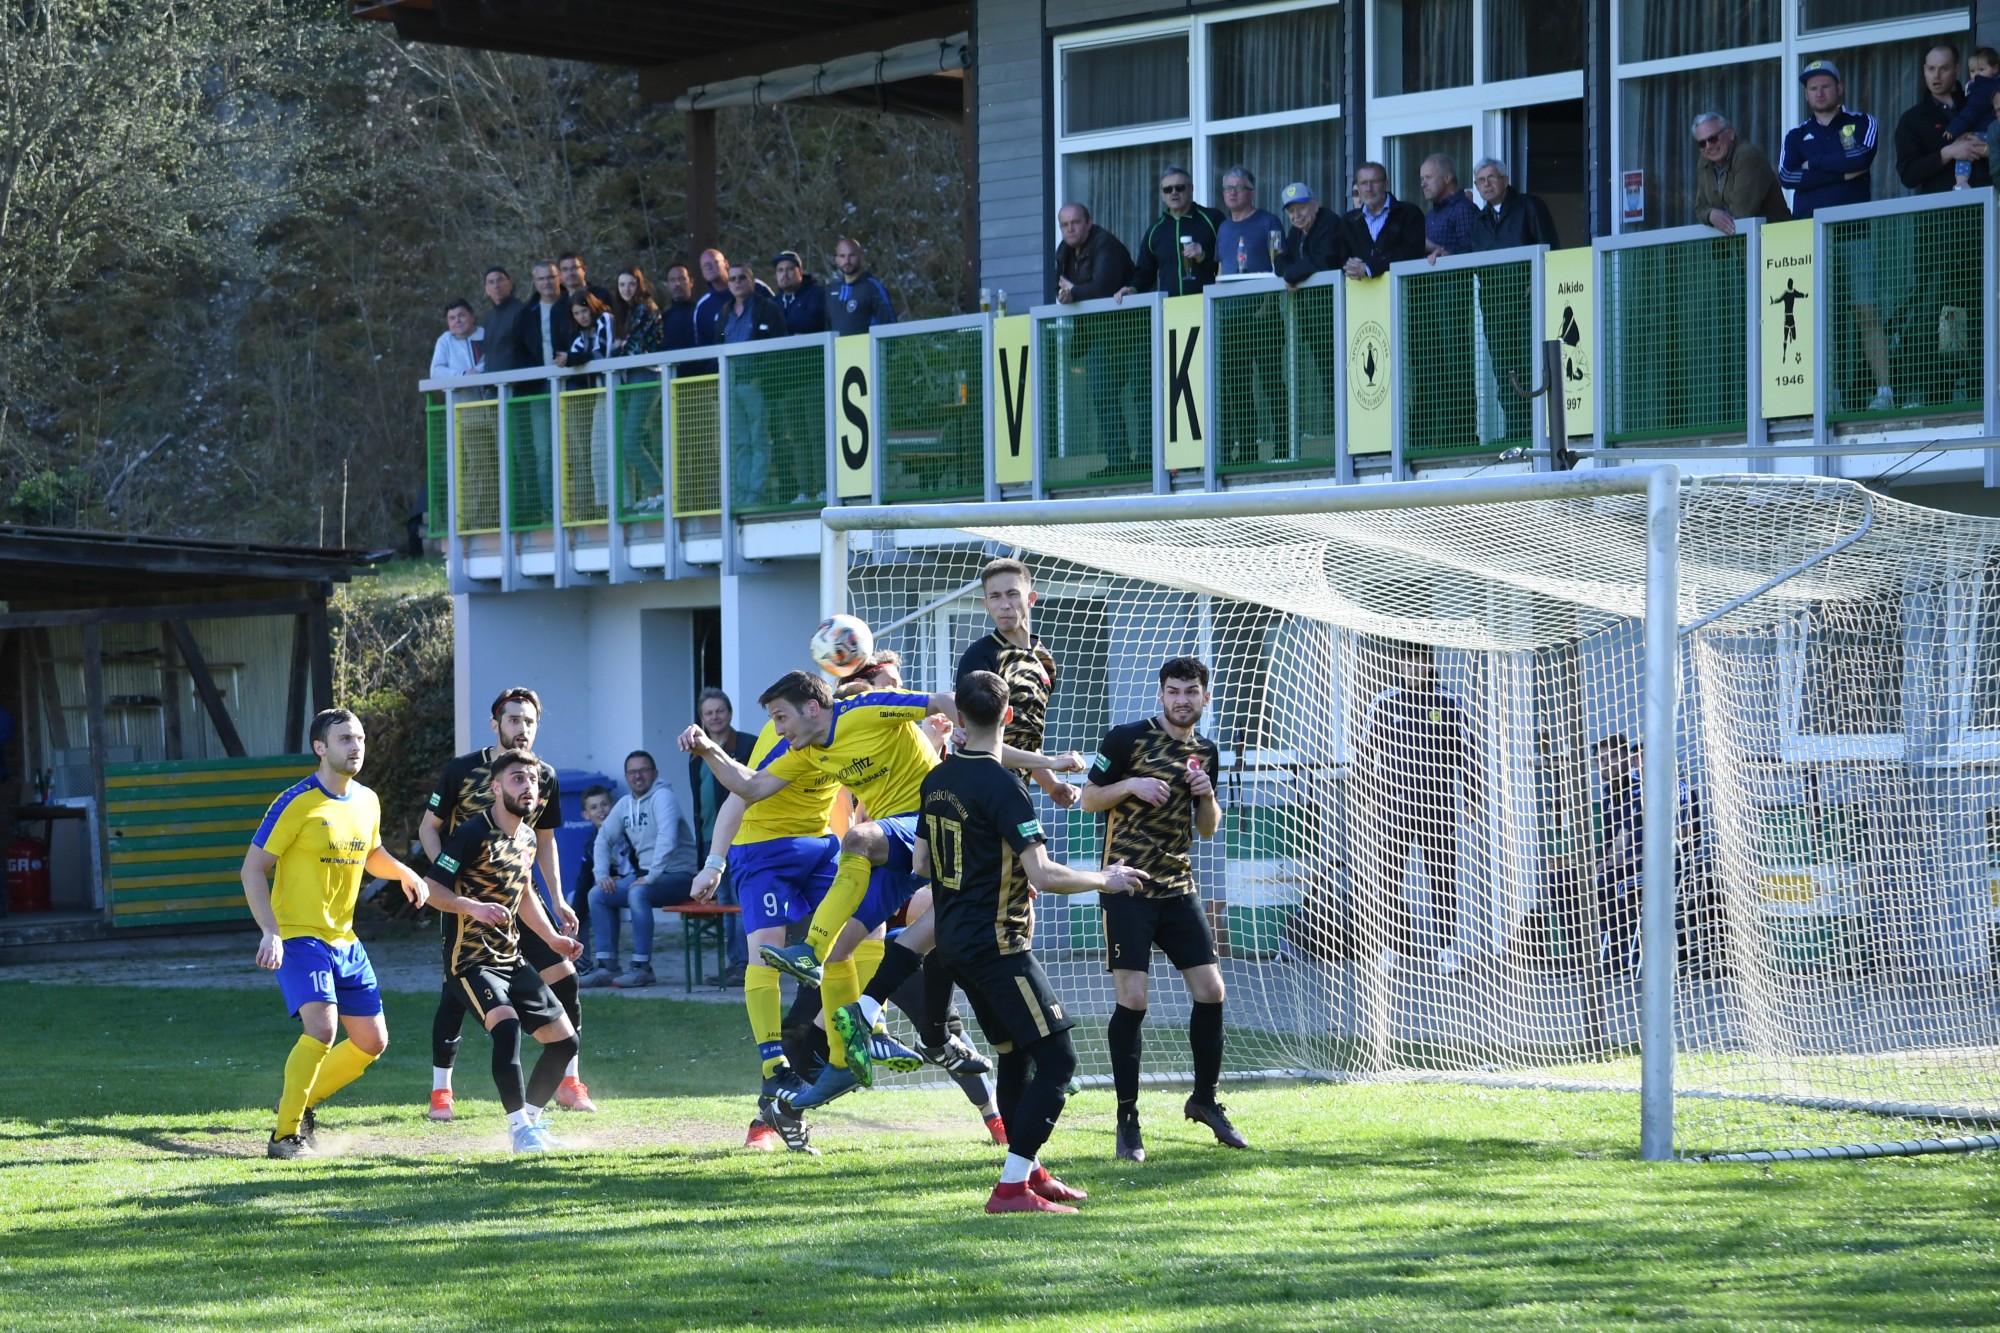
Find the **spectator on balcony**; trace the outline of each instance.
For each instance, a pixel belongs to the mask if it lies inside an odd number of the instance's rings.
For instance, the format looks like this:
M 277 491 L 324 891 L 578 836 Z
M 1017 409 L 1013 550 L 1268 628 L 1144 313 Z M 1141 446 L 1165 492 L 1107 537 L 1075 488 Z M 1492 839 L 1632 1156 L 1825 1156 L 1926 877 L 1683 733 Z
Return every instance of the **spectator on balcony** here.
M 555 262 L 542 259 L 531 264 L 531 278 L 537 299 L 527 304 L 518 326 L 520 363 L 523 367 L 555 365 L 574 340 L 575 332 L 567 299 L 561 294 Z M 545 521 L 552 512 L 552 486 L 553 420 L 547 401 L 524 404 L 517 415 L 510 415 L 510 426 L 525 416 L 533 458 L 531 493 L 522 498 L 516 521 Z M 514 396 L 525 398 L 549 394 L 549 380 L 517 383 Z
M 1842 104 L 1843 86 L 1837 66 L 1827 59 L 1808 62 L 1800 73 L 1810 116 L 1786 135 L 1778 174 L 1782 183 L 1793 190 L 1793 214 L 1800 219 L 1810 218 L 1821 207 L 1869 202 L 1872 198 L 1870 172 L 1877 149 L 1877 122 L 1871 114 L 1849 110 Z
M 1810 116 L 1786 135 L 1779 172 L 1780 180 L 1793 189 L 1793 214 L 1800 219 L 1811 218 L 1819 208 L 1872 201 L 1871 169 L 1878 148 L 1875 117 L 1848 109 L 1842 104 L 1843 84 L 1837 67 L 1829 60 L 1813 60 L 1800 73 Z M 1837 281 L 1828 309 L 1850 312 L 1877 389 L 1869 410 L 1890 411 L 1894 406 L 1887 344 L 1876 309 L 1873 238 L 1862 233 L 1836 237 L 1830 245 Z
M 587 287 L 572 294 L 566 299 L 571 321 L 571 340 L 568 348 L 556 356 L 556 365 L 572 369 L 613 354 L 615 331 L 611 307 Z M 593 387 L 597 383 L 596 376 L 567 383 L 566 389 Z
M 480 329 L 484 346 L 484 369 L 489 373 L 515 370 L 541 363 L 527 359 L 527 347 L 522 328 L 529 311 L 513 294 L 513 283 L 506 269 L 496 265 L 488 269 L 484 277 L 484 290 L 492 306 L 481 320 Z
M 1969 168 L 1965 179 L 1970 188 L 1991 185 L 1991 154 L 1988 145 L 1972 136 L 1952 137 L 1949 127 L 1968 107 L 1968 99 L 1958 84 L 1959 51 L 1953 44 L 1940 42 L 1925 54 L 1918 100 L 1898 121 L 1895 138 L 1897 173 L 1903 185 L 1916 194 L 1935 194 L 1954 188 L 1961 163 Z
M 704 344 L 712 341 L 709 335 L 715 314 L 730 299 L 728 282 L 730 266 L 726 256 L 718 249 L 711 248 L 700 253 L 698 262 L 705 289 L 696 300 L 694 317 L 699 337 Z
M 1732 123 L 1718 111 L 1704 111 L 1696 117 L 1691 128 L 1699 156 L 1694 214 L 1696 224 L 1709 226 L 1726 235 L 1736 234 L 1738 218 L 1760 218 L 1767 222 L 1782 222 L 1792 218 L 1776 173 L 1762 149 L 1740 139 Z
M 1996 117 L 1995 107 L 1996 97 L 2000 97 L 2000 52 L 1991 47 L 1980 47 L 1974 52 L 1970 62 L 1971 78 L 1965 89 L 1965 105 L 1945 128 L 1948 135 L 1955 141 L 1962 137 L 1979 138 L 1994 124 Z
M 664 350 L 664 330 L 662 316 L 642 270 L 634 267 L 619 272 L 611 305 L 613 323 L 613 352 L 620 356 L 644 355 Z
M 1072 201 L 1058 210 L 1058 227 L 1062 238 L 1055 250 L 1058 303 L 1069 304 L 1114 296 L 1126 283 L 1131 275 L 1132 261 L 1129 251 L 1115 235 L 1095 224 L 1086 206 Z
M 858 242 L 849 237 L 841 237 L 835 249 L 835 265 L 842 278 L 827 303 L 827 323 L 829 330 L 838 335 L 863 334 L 873 327 L 897 322 L 892 299 L 885 286 L 866 269 L 864 252 Z
M 557 356 L 557 364 L 572 369 L 613 354 L 614 322 L 611 309 L 586 286 L 568 297 L 568 308 L 572 317 L 573 337 L 569 350 Z M 600 518 L 606 508 L 609 488 L 609 418 L 601 394 L 565 401 L 564 436 L 581 424 L 590 443 L 587 459 L 589 489 Z M 586 463 L 565 448 L 565 469 L 570 473 L 564 490 L 566 508 L 581 501 L 582 491 L 573 474 Z M 561 386 L 565 392 L 598 388 L 603 378 L 595 374 L 572 378 Z
M 1338 214 L 1322 208 L 1310 186 L 1303 182 L 1293 182 L 1281 194 L 1281 204 L 1289 225 L 1282 240 L 1276 270 L 1290 288 L 1295 289 L 1315 274 L 1342 268 L 1348 259 L 1347 238 L 1343 220 Z
M 1133 275 L 1117 295 L 1120 300 L 1126 294 L 1158 291 L 1169 296 L 1197 294 L 1218 275 L 1218 230 L 1225 216 L 1219 211 L 1193 201 L 1191 172 L 1175 165 L 1162 173 L 1159 185 L 1164 211 L 1149 227 L 1136 251 Z
M 484 350 L 483 331 L 476 326 L 475 316 L 469 303 L 461 299 L 448 304 L 444 312 L 447 329 L 435 342 L 429 377 L 436 379 L 454 378 L 478 374 L 483 370 Z
M 1363 162 L 1354 175 L 1354 191 L 1361 204 L 1345 220 L 1349 255 L 1343 267 L 1348 277 L 1358 279 L 1378 278 L 1388 273 L 1391 263 L 1423 258 L 1427 248 L 1423 213 L 1414 205 L 1397 200 L 1389 190 L 1387 169 L 1378 162 Z
M 613 294 L 600 285 L 588 283 L 585 268 L 585 261 L 579 253 L 569 252 L 558 257 L 558 273 L 566 295 L 573 296 L 579 292 L 588 292 L 609 308 Z
M 731 418 L 731 491 L 740 503 L 768 503 L 772 441 L 770 394 L 776 394 L 783 406 L 782 388 L 774 385 L 768 392 L 758 373 L 748 371 L 730 376 Z M 776 299 L 761 290 L 749 266 L 737 266 L 728 272 L 730 299 L 715 312 L 713 335 L 703 341 L 720 344 L 744 343 L 786 337 L 789 329 Z M 740 422 L 743 436 L 739 449 L 735 429 Z
M 1474 219 L 1471 248 L 1475 253 L 1531 245 L 1545 245 L 1552 249 L 1560 248 L 1561 244 L 1556 224 L 1546 204 L 1536 196 L 1514 190 L 1505 163 L 1493 158 L 1483 158 L 1475 165 L 1474 186 L 1483 203 Z
M 1449 154 L 1437 153 L 1424 160 L 1420 170 L 1420 189 L 1429 208 L 1424 221 L 1428 257 L 1434 262 L 1441 257 L 1463 254 L 1471 250 L 1472 227 L 1478 211 L 1459 183 L 1455 161 Z
M 1224 172 L 1222 184 L 1226 217 L 1218 227 L 1218 263 L 1220 274 L 1273 273 L 1277 253 L 1282 242 L 1282 225 L 1277 217 L 1257 205 L 1255 177 L 1247 167 L 1237 164 Z
M 824 333 L 829 329 L 825 290 L 813 276 L 805 272 L 802 259 L 796 251 L 786 250 L 778 253 L 772 261 L 778 300 L 788 331 L 793 334 Z
M 684 264 L 674 264 L 666 271 L 665 282 L 668 304 L 662 315 L 662 351 L 680 351 L 700 345 L 696 322 L 696 309 L 690 272 Z

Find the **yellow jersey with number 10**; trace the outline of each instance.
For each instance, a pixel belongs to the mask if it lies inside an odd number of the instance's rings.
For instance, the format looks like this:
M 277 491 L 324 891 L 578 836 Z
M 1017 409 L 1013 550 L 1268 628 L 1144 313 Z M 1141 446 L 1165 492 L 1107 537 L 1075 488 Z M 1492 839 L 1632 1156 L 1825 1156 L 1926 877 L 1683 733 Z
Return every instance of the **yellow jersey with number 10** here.
M 897 692 L 871 692 L 836 701 L 826 744 L 795 749 L 785 744 L 766 764 L 767 771 L 794 783 L 819 774 L 830 776 L 864 804 L 872 820 L 918 813 L 923 779 L 939 761 L 936 752 L 917 725 L 929 712 L 929 695 Z
M 289 788 L 272 803 L 252 840 L 254 845 L 277 858 L 271 900 L 281 938 L 310 936 L 336 946 L 354 943 L 354 908 L 369 852 L 379 843 L 380 806 L 371 789 L 351 780 L 345 797 L 335 797 L 314 775 Z

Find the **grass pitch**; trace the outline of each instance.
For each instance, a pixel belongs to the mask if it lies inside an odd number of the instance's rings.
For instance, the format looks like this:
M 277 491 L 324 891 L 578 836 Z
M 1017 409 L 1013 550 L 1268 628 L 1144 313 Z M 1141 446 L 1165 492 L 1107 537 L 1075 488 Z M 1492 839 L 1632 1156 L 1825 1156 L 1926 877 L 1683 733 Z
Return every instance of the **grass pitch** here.
M 1114 1163 L 1109 1092 L 1078 1096 L 1044 1158 L 1093 1196 L 1076 1218 L 983 1216 L 999 1156 L 956 1091 L 851 1096 L 817 1119 L 823 1159 L 742 1152 L 752 1051 L 739 1010 L 691 1003 L 601 1004 L 587 1012 L 585 1075 L 605 1107 L 598 1117 L 558 1116 L 555 1132 L 587 1146 L 535 1161 L 508 1157 L 482 1042 L 469 1031 L 459 1064 L 460 1120 L 444 1127 L 423 1120 L 431 995 L 390 994 L 391 1051 L 323 1112 L 335 1155 L 312 1162 L 268 1163 L 260 1152 L 293 1033 L 274 992 L 0 983 L 0 1329 L 509 1329 L 1095 1329 L 1992 1328 L 2000 1325 L 2000 1155 L 1739 1167 L 1639 1163 L 1631 1098 L 1447 1088 L 1304 1086 L 1224 1090 L 1255 1149 L 1231 1154 L 1178 1116 L 1181 1091 L 1147 1090 L 1148 1163 Z

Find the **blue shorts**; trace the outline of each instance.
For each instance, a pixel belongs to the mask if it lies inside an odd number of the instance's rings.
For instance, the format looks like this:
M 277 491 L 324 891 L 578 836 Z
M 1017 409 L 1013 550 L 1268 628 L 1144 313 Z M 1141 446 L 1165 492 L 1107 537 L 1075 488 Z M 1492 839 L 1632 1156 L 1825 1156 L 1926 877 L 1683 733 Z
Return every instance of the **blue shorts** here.
M 306 1003 L 317 1002 L 333 1003 L 341 1015 L 370 1016 L 381 1014 L 383 1006 L 375 973 L 364 946 L 359 942 L 335 947 L 313 936 L 283 938 L 283 960 L 275 974 L 289 1012 L 295 1017 Z
M 788 925 L 809 916 L 830 887 L 836 872 L 840 840 L 832 834 L 816 837 L 778 838 L 731 847 L 729 871 L 742 912 L 742 925 L 745 932 Z
M 923 880 L 913 874 L 913 854 L 920 815 L 913 813 L 874 821 L 887 836 L 888 858 L 884 865 L 873 868 L 867 893 L 853 918 L 870 931 L 884 924 L 913 897 Z

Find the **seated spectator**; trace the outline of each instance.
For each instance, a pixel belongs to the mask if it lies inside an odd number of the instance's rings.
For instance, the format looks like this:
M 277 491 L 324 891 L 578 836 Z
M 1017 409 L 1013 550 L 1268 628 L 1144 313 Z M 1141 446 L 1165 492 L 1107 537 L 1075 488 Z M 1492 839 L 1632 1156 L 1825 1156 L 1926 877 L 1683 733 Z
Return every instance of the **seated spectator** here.
M 596 839 L 594 835 L 583 847 L 579 873 L 568 887 L 570 904 L 580 923 L 576 936 L 584 946 L 585 956 L 589 958 L 592 933 L 588 894 L 598 878 L 595 871 Z M 596 829 L 601 829 L 614 805 L 611 790 L 601 784 L 593 784 L 582 791 L 580 802 L 583 816 Z M 637 863 L 627 854 L 617 865 L 613 878 L 637 873 Z
M 453 378 L 477 374 L 482 371 L 484 350 L 483 331 L 476 327 L 475 316 L 469 303 L 461 299 L 453 301 L 444 310 L 447 329 L 435 342 L 429 377 L 434 379 Z
M 828 319 L 825 290 L 812 275 L 805 272 L 802 259 L 796 251 L 786 250 L 775 256 L 773 264 L 778 300 L 788 331 L 793 334 L 825 333 L 828 327 Z
M 697 863 L 694 840 L 670 788 L 659 783 L 654 757 L 642 750 L 627 755 L 624 772 L 629 792 L 615 804 L 597 834 L 592 860 L 598 877 L 588 896 L 595 938 L 596 968 L 580 984 L 587 986 L 646 987 L 656 983 L 651 964 L 655 908 L 688 902 Z M 620 910 L 628 912 L 633 937 L 630 969 L 615 974 Z M 636 873 L 620 875 L 621 856 L 627 856 L 640 867 Z
M 1247 167 L 1238 164 L 1225 171 L 1222 182 L 1226 219 L 1218 226 L 1219 273 L 1226 275 L 1273 272 L 1275 259 L 1282 240 L 1282 225 L 1276 216 L 1257 206 L 1255 177 Z
M 1949 137 L 1945 128 L 1966 108 L 1966 96 L 1958 81 L 1959 55 L 1957 47 L 1948 41 L 1935 43 L 1924 55 L 1919 96 L 1915 104 L 1901 115 L 1895 132 L 1896 170 L 1903 186 L 1915 194 L 1924 195 L 1953 189 L 1959 179 L 1958 168 L 1965 167 L 1968 188 L 1982 188 L 1992 182 L 1992 160 L 1985 143 L 1969 136 Z
M 1427 248 L 1423 213 L 1414 205 L 1397 200 L 1389 190 L 1387 169 L 1380 163 L 1366 161 L 1355 171 L 1354 191 L 1361 204 L 1345 218 L 1346 239 L 1350 255 L 1343 268 L 1350 278 L 1364 279 L 1384 276 L 1392 263 L 1423 258 Z
M 1162 173 L 1159 184 L 1163 210 L 1147 230 L 1135 254 L 1133 275 L 1119 295 L 1158 291 L 1168 296 L 1197 294 L 1217 276 L 1218 229 L 1225 216 L 1217 210 L 1194 202 L 1191 172 L 1174 165 Z
M 842 280 L 827 303 L 828 329 L 839 335 L 866 333 L 871 327 L 895 323 L 896 317 L 891 298 L 885 286 L 866 269 L 864 252 L 857 241 L 842 236 L 835 249 L 835 264 Z
M 1055 269 L 1058 281 L 1057 303 L 1068 304 L 1113 296 L 1128 282 L 1133 264 L 1128 250 L 1116 236 L 1094 223 L 1086 206 L 1073 202 L 1064 205 L 1057 214 L 1061 239 L 1055 251 Z
M 756 734 L 733 728 L 733 705 L 727 693 L 712 686 L 701 691 L 698 701 L 698 722 L 711 739 L 740 762 L 748 763 L 756 744 Z M 708 765 L 697 756 L 689 756 L 689 776 L 694 799 L 698 849 L 711 846 L 717 817 L 730 794 L 717 780 Z M 724 923 L 729 964 L 720 984 L 742 985 L 742 974 L 748 963 L 747 944 L 739 920 L 731 918 Z M 738 905 L 735 878 L 725 873 L 717 890 L 717 901 L 727 905 Z
M 580 367 L 593 359 L 611 356 L 613 347 L 613 321 L 610 307 L 587 289 L 571 295 L 568 300 L 572 323 L 572 340 L 568 350 L 557 355 L 556 364 L 569 368 Z M 570 384 L 570 388 L 588 387 L 583 384 Z
M 1733 125 L 1720 112 L 1706 111 L 1696 117 L 1692 129 L 1701 162 L 1696 171 L 1697 187 L 1694 214 L 1697 224 L 1710 226 L 1725 234 L 1736 234 L 1736 219 L 1757 217 L 1769 222 L 1787 221 L 1792 217 L 1774 168 L 1762 150 L 1739 138 Z
M 1425 221 L 1427 252 L 1431 260 L 1470 252 L 1473 220 L 1478 210 L 1465 193 L 1457 179 L 1455 161 L 1449 154 L 1437 153 L 1426 159 L 1420 169 L 1420 188 L 1429 208 Z
M 1561 244 L 1552 214 L 1537 196 L 1516 192 L 1512 187 L 1505 164 L 1497 159 L 1483 158 L 1475 166 L 1474 185 L 1484 203 L 1474 221 L 1472 247 L 1476 253 L 1527 245 L 1545 245 L 1552 249 L 1560 248 Z
M 1348 259 L 1347 238 L 1341 217 L 1322 208 L 1309 185 L 1295 181 L 1282 191 L 1281 202 L 1289 225 L 1281 244 L 1276 271 L 1293 290 L 1315 274 L 1341 268 Z
M 615 355 L 626 356 L 641 355 L 664 350 L 664 330 L 661 314 L 649 288 L 642 270 L 634 266 L 620 272 L 616 280 L 616 289 L 611 304 L 613 327 L 612 347 Z

